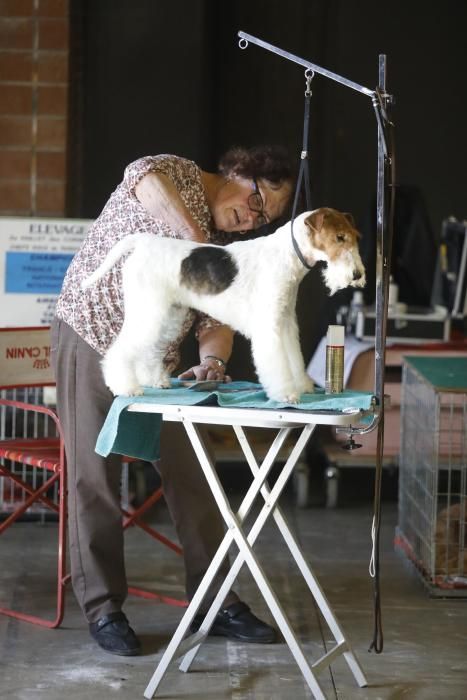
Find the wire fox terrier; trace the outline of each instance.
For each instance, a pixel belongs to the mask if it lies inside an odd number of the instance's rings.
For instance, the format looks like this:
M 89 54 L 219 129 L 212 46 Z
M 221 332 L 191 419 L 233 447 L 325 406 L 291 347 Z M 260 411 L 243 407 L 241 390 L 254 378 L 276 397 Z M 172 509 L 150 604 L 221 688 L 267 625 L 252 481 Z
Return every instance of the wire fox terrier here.
M 295 306 L 299 284 L 312 266 L 319 261 L 324 261 L 323 278 L 331 294 L 348 286 L 361 287 L 365 285 L 365 272 L 358 249 L 358 234 L 351 216 L 329 208 L 322 208 L 299 215 L 293 222 L 293 235 L 299 247 L 299 253 L 294 251 L 290 221 L 270 235 L 220 246 L 139 233 L 126 236 L 111 249 L 102 263 L 83 283 L 83 289 L 97 281 L 125 254 L 131 253 L 123 264 L 124 321 L 121 330 L 102 361 L 105 383 L 115 395 L 141 395 L 144 386 L 170 388 L 170 379 L 163 362 L 168 345 L 178 337 L 188 308 L 199 310 L 238 331 L 251 341 L 252 354 L 258 378 L 269 398 L 286 403 L 298 403 L 301 393 L 313 392 L 313 382 L 306 372 L 300 345 Z M 306 265 L 298 257 L 300 251 Z

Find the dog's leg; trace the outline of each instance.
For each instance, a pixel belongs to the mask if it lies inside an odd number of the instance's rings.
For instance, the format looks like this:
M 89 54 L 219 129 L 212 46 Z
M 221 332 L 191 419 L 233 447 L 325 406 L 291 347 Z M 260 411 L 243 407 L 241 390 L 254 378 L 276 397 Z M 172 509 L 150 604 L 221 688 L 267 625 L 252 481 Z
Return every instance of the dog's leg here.
M 285 320 L 283 336 L 283 350 L 289 362 L 290 371 L 294 379 L 296 389 L 301 393 L 314 393 L 314 382 L 306 372 L 304 360 L 300 345 L 299 336 L 299 332 L 295 313 L 291 309 L 291 315 Z
M 290 329 L 287 328 L 288 322 L 285 318 L 286 310 L 281 309 L 279 313 L 274 314 L 274 310 L 269 309 L 271 313 L 252 324 L 253 332 L 251 338 L 252 353 L 259 380 L 263 386 L 269 398 L 279 401 L 284 401 L 288 403 L 297 403 L 301 394 L 304 389 L 302 376 L 299 384 L 291 368 L 298 363 L 297 355 L 301 356 L 300 348 L 295 346 L 292 350 L 294 355 L 293 362 L 288 361 L 287 350 L 290 345 Z
M 104 378 L 107 385 L 115 395 L 143 395 L 143 386 L 166 388 L 170 387 L 170 379 L 163 362 L 167 347 L 161 332 L 165 319 L 158 314 L 146 319 L 144 325 L 137 325 L 126 319 L 117 338 L 107 353 L 102 363 Z
M 168 309 L 169 310 L 163 323 L 148 330 L 149 342 L 141 351 L 136 363 L 136 373 L 139 383 L 144 386 L 160 388 L 168 388 L 171 386 L 170 379 L 164 364 L 164 359 L 170 344 L 179 338 L 187 312 L 186 308 L 179 306 L 173 306 Z
M 170 378 L 163 363 L 168 343 L 176 337 L 187 310 L 172 306 L 170 280 L 165 279 L 165 267 L 155 264 L 152 276 L 144 275 L 150 251 L 136 249 L 124 264 L 122 282 L 125 310 L 125 316 L 121 330 L 102 363 L 105 381 L 114 394 L 133 395 L 143 394 L 143 386 L 151 386 L 166 388 L 170 386 Z
M 255 334 L 251 340 L 253 358 L 260 383 L 262 384 L 269 398 L 278 401 L 283 401 L 287 403 L 296 403 L 298 400 L 299 393 L 295 386 L 294 380 L 290 370 L 289 363 L 282 353 L 282 349 L 281 344 L 275 334 Z
M 102 364 L 106 384 L 115 395 L 142 395 L 144 386 L 166 388 L 170 387 L 170 379 L 163 363 L 168 344 L 179 331 L 186 311 L 175 313 L 175 323 L 171 323 L 172 308 L 168 302 L 164 304 L 163 294 L 159 296 L 157 303 L 148 309 L 148 297 L 136 298 L 128 294 L 126 298 L 126 307 L 125 318 L 121 331 L 107 353 Z
M 139 350 L 131 340 L 131 334 L 126 332 L 125 322 L 122 329 L 114 342 L 107 352 L 102 362 L 103 373 L 105 382 L 114 395 L 139 395 L 144 392 L 137 378 L 135 368 L 135 360 L 138 356 Z
M 313 393 L 314 389 L 314 384 L 311 378 L 307 375 L 303 355 L 301 350 L 296 312 L 298 287 L 294 296 L 290 294 L 287 304 L 281 315 L 282 329 L 281 333 L 282 343 L 282 351 L 284 355 L 288 360 L 290 372 L 294 381 L 295 390 L 299 395 L 303 393 Z

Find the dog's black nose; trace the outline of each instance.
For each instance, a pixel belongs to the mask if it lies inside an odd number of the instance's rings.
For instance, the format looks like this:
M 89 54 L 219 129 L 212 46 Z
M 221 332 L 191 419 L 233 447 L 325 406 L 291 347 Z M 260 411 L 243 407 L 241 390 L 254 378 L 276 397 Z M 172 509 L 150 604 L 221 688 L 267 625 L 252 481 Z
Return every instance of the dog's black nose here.
M 354 270 L 353 273 L 353 281 L 358 281 L 362 276 L 361 272 L 358 270 Z

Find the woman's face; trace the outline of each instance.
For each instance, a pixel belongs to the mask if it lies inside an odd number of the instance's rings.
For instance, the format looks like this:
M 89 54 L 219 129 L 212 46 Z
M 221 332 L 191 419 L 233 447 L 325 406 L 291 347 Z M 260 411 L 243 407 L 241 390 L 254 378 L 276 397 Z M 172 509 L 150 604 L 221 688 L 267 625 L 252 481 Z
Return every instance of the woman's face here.
M 290 182 L 284 182 L 279 186 L 273 186 L 265 180 L 256 181 L 251 179 L 237 178 L 227 181 L 218 191 L 217 195 L 211 207 L 211 211 L 216 229 L 228 232 L 244 232 L 258 228 L 265 223 L 269 223 L 281 216 L 286 207 L 291 195 L 292 187 Z

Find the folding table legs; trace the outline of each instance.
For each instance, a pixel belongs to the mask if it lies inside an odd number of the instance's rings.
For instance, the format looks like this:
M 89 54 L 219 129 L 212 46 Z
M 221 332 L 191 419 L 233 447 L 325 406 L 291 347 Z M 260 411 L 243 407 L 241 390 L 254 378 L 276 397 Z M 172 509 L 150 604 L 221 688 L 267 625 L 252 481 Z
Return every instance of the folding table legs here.
M 221 590 L 225 592 L 222 597 L 217 596 L 212 605 L 199 631 L 184 641 L 183 639 L 200 606 L 234 539 L 233 531 L 238 525 L 223 491 L 214 468 L 203 444 L 197 428 L 191 422 L 185 421 L 185 426 L 193 446 L 222 514 L 228 525 L 228 529 L 216 553 L 156 669 L 143 695 L 147 698 L 152 698 L 170 663 L 175 656 L 179 656 L 187 652 L 191 647 L 196 646 L 204 640 L 227 592 L 237 575 L 232 575 L 232 568 L 226 579 Z M 244 498 L 239 511 L 246 517 L 288 434 L 291 429 L 282 429 L 278 433 L 261 466 L 260 473 L 250 486 Z M 292 462 L 292 456 L 297 461 L 300 452 L 295 455 L 290 455 L 288 462 Z M 301 448 L 307 443 L 308 435 Z M 218 609 L 213 609 L 216 603 Z
M 278 505 L 273 510 L 273 517 L 304 579 L 332 633 L 337 643 L 336 647 L 313 664 L 312 668 L 317 670 L 324 666 L 329 665 L 334 657 L 342 653 L 350 668 L 358 685 L 362 687 L 367 685 L 366 679 L 355 655 L 345 637 L 343 631 L 334 615 L 317 579 L 312 572 L 311 568 L 304 558 L 300 548 L 291 531 Z M 247 461 L 254 476 L 258 473 L 259 468 L 243 429 L 241 426 L 234 426 L 235 433 Z M 266 500 L 270 490 L 264 484 L 261 489 L 261 493 Z
M 329 665 L 338 655 L 343 654 L 359 686 L 366 685 L 365 677 L 336 620 L 317 581 L 303 557 L 280 510 L 276 505 L 278 499 L 315 426 L 305 425 L 272 490 L 265 485 L 265 481 L 290 429 L 282 428 L 277 435 L 260 468 L 257 464 L 242 428 L 234 428 L 254 477 L 236 516 L 232 512 L 215 470 L 207 454 L 197 429 L 191 422 L 185 421 L 186 429 L 222 515 L 229 528 L 209 568 L 158 665 L 144 694 L 146 698 L 152 698 L 170 663 L 175 656 L 185 655 L 180 667 L 184 672 L 188 669 L 202 642 L 206 637 L 225 596 L 236 578 L 243 563 L 247 564 L 314 697 L 318 700 L 325 700 L 325 695 L 314 673 Z M 272 511 L 277 525 L 338 644 L 311 666 L 306 659 L 291 626 L 254 553 L 252 547 Z M 239 548 L 239 552 L 223 584 L 211 606 L 198 632 L 183 640 L 222 561 L 234 540 Z M 260 491 L 265 502 L 247 537 L 242 532 L 241 526 Z

